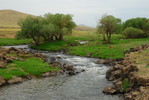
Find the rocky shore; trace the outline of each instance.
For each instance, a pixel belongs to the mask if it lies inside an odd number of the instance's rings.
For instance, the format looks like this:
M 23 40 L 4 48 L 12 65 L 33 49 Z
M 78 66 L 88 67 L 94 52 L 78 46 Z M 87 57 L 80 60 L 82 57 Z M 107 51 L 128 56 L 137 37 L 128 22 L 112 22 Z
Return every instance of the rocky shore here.
M 101 63 L 108 64 L 112 65 L 114 67 L 112 67 L 107 71 L 106 76 L 107 80 L 112 81 L 113 85 L 114 86 L 109 86 L 105 88 L 104 88 L 103 92 L 107 94 L 124 94 L 124 96 L 125 100 L 149 100 L 149 94 L 148 96 L 149 90 L 149 76 L 146 71 L 145 75 L 143 71 L 142 71 L 145 66 L 148 66 L 146 65 L 142 65 L 136 64 L 138 59 L 142 57 L 139 56 L 134 56 L 138 54 L 139 54 L 145 50 L 149 49 L 149 44 L 145 44 L 139 47 L 133 48 L 132 48 L 128 51 L 126 51 L 124 59 L 108 60 L 102 60 L 97 62 L 97 63 Z M 145 54 L 143 57 L 146 56 L 146 59 L 142 59 L 147 61 L 146 62 L 147 64 L 149 59 L 149 54 Z M 144 70 L 148 70 L 146 67 Z M 135 61 L 134 59 L 135 57 Z
M 55 62 L 57 61 L 52 60 L 52 57 L 50 60 L 45 56 L 40 53 L 30 52 L 32 51 L 27 51 L 25 50 L 12 47 L 10 48 L 0 48 L 0 69 L 4 69 L 8 67 L 6 66 L 11 63 L 15 60 L 20 61 L 22 61 L 30 57 L 40 58 L 44 61 L 42 62 L 49 62 L 49 65 L 54 68 L 55 66 L 60 68 L 62 70 L 56 71 L 50 71 L 46 72 L 39 76 L 30 75 L 19 77 L 15 76 L 11 79 L 4 79 L 1 75 L 0 78 L 0 87 L 6 85 L 14 84 L 24 82 L 22 81 L 33 79 L 31 78 L 35 78 L 39 77 L 37 78 L 46 77 L 55 76 L 59 74 L 67 73 L 69 75 L 74 75 L 78 72 L 76 72 L 74 66 L 69 65 L 67 64 L 63 65 L 62 66 L 60 62 Z

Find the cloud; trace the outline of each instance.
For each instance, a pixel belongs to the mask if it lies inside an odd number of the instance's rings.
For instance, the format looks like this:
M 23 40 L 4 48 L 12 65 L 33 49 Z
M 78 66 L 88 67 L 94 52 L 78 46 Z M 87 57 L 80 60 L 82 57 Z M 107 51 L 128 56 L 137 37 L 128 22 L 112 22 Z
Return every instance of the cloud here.
M 123 20 L 134 17 L 140 17 L 144 16 L 145 17 L 149 17 L 149 8 L 148 3 L 149 5 L 149 0 L 1 0 L 0 7 L 0 9 L 11 9 L 27 13 L 35 15 L 42 15 L 46 13 L 62 13 L 67 14 L 69 13 L 74 15 L 74 20 L 75 20 L 77 24 L 85 24 L 89 26 L 96 26 L 97 22 L 98 19 L 105 13 L 111 14 L 115 16 L 115 17 L 119 17 Z

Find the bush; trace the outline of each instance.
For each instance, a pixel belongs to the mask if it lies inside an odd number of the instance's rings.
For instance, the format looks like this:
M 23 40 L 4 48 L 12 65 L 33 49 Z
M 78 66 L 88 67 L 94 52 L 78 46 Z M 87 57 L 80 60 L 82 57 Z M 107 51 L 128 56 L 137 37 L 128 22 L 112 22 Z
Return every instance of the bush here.
M 140 29 L 139 29 L 132 27 L 128 27 L 123 31 L 123 35 L 124 34 L 126 38 L 144 38 L 145 36 L 144 32 Z

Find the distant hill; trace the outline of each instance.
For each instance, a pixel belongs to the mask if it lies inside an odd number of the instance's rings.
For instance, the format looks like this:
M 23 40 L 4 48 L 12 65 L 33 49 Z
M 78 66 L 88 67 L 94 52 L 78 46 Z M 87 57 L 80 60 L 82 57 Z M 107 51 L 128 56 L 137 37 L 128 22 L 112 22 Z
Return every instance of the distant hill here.
M 0 10 L 0 27 L 18 27 L 18 22 L 19 20 L 24 18 L 28 16 L 30 16 L 30 14 L 27 14 L 20 12 L 12 10 Z
M 78 25 L 75 29 L 75 30 L 82 31 L 95 31 L 97 29 L 95 28 L 84 25 Z
M 18 27 L 18 22 L 19 20 L 24 18 L 28 16 L 32 16 L 34 15 L 27 14 L 20 12 L 12 10 L 0 10 L 0 27 Z M 79 31 L 94 31 L 97 29 L 95 28 L 86 26 L 86 25 L 81 24 L 77 26 L 74 30 Z

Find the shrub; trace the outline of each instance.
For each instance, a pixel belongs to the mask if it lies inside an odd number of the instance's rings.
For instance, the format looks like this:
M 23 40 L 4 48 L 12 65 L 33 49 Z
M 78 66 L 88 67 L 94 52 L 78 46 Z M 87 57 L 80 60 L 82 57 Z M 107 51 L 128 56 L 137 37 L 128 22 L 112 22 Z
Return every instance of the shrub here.
M 144 32 L 140 29 L 138 29 L 133 27 L 129 27 L 127 28 L 123 31 L 123 35 L 124 34 L 126 38 L 144 38 L 145 36 Z

